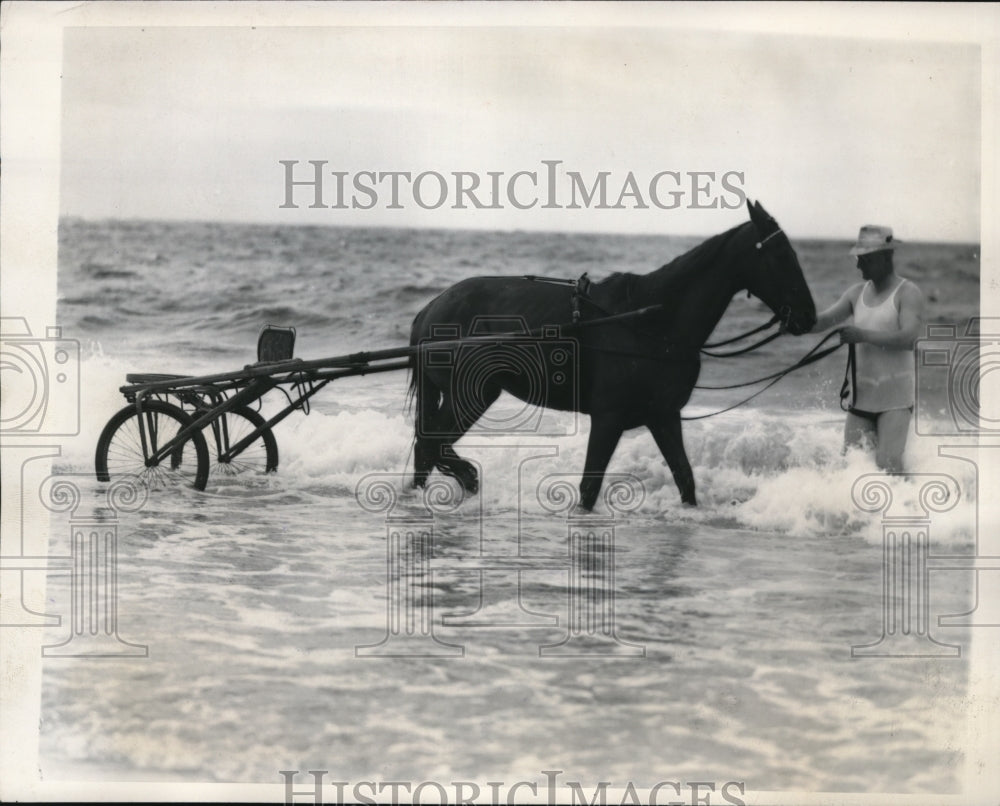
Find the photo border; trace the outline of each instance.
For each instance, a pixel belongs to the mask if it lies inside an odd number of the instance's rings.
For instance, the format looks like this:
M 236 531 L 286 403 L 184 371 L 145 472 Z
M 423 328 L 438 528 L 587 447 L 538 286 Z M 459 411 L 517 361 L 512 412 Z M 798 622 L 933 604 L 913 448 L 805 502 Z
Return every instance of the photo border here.
M 2 6 L 0 64 L 0 128 L 4 145 L 0 218 L 0 300 L 4 315 L 24 316 L 36 329 L 56 323 L 57 238 L 59 217 L 61 35 L 71 26 L 209 26 L 234 24 L 268 26 L 379 25 L 408 26 L 534 26 L 617 27 L 661 25 L 676 30 L 750 31 L 756 33 L 973 43 L 982 47 L 982 151 L 981 315 L 1000 316 L 997 234 L 988 223 L 998 221 L 996 155 L 989 145 L 1000 141 L 997 123 L 1000 11 L 990 5 L 735 3 L 660 5 L 587 3 L 411 3 L 347 4 L 136 2 L 33 3 L 16 1 Z M 0 737 L 0 800 L 282 801 L 285 792 L 276 773 L 274 784 L 241 785 L 108 782 L 51 782 L 37 780 L 37 761 L 42 637 L 39 630 L 0 630 L 0 706 L 4 728 Z M 994 635 L 980 630 L 972 642 L 965 774 L 962 795 L 935 797 L 935 803 L 968 803 L 1000 793 L 1000 770 L 995 762 L 995 737 L 1000 735 L 1000 644 Z M 748 803 L 924 803 L 928 796 L 788 792 L 748 793 Z M 997 489 L 998 465 L 980 466 L 980 489 Z M 6 507 L 2 524 L 5 545 L 20 527 Z M 4 462 L 5 483 L 17 469 Z

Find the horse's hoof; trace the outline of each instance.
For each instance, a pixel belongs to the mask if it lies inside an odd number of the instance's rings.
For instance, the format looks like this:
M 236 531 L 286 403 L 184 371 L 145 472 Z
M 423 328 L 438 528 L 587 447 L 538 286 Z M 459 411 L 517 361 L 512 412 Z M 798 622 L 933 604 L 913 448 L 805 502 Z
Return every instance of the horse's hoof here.
M 450 476 L 456 480 L 466 494 L 471 495 L 477 494 L 479 489 L 478 475 L 474 468 L 469 467 L 459 469 L 449 468 L 444 470 L 445 474 Z

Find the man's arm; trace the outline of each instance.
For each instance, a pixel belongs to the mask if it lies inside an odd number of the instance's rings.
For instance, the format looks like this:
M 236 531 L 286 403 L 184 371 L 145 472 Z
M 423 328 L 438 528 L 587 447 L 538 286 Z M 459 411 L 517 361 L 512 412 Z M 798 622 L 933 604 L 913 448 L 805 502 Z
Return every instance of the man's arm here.
M 841 343 L 856 343 L 865 342 L 891 349 L 912 350 L 920 334 L 924 313 L 924 298 L 918 287 L 911 282 L 906 282 L 900 290 L 900 306 L 899 313 L 900 329 L 892 332 L 880 332 L 849 326 L 841 329 Z
M 822 312 L 818 314 L 816 323 L 810 332 L 814 333 L 824 331 L 840 323 L 852 315 L 854 306 L 861 284 L 856 284 L 845 291 L 838 301 Z

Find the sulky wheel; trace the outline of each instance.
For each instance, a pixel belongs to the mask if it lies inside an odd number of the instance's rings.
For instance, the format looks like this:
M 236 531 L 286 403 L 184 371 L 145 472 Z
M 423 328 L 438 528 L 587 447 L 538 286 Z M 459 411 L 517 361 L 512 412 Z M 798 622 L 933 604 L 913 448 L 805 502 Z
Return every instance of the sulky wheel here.
M 209 454 L 205 438 L 200 431 L 192 432 L 168 454 L 159 460 L 154 459 L 156 453 L 193 422 L 192 417 L 175 405 L 159 400 L 150 400 L 142 403 L 141 415 L 133 404 L 117 412 L 106 425 L 98 441 L 95 460 L 97 480 L 105 482 L 119 476 L 128 475 L 140 478 L 151 488 L 190 486 L 204 491 L 209 471 Z
M 278 447 L 271 429 L 267 427 L 235 455 L 227 456 L 231 450 L 239 447 L 242 441 L 260 427 L 266 424 L 265 419 L 257 412 L 246 407 L 236 407 L 217 419 L 204 433 L 212 433 L 215 442 L 209 442 L 209 450 L 213 458 L 210 467 L 211 476 L 233 476 L 246 474 L 261 475 L 275 471 L 278 465 Z

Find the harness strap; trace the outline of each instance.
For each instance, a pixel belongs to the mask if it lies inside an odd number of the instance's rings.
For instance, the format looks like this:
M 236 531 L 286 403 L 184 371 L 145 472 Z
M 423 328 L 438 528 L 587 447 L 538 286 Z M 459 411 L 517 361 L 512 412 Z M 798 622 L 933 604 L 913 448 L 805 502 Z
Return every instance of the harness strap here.
M 697 353 L 696 348 L 681 348 L 668 346 L 656 353 L 644 353 L 637 351 L 587 345 L 581 345 L 582 350 L 645 360 L 663 364 L 670 363 L 697 361 Z
M 581 317 L 580 304 L 581 298 L 585 299 L 589 299 L 589 291 L 592 284 L 585 271 L 578 280 L 574 282 L 571 298 L 572 320 L 573 324 L 579 323 Z
M 534 275 L 522 275 L 522 279 L 534 282 L 566 286 L 575 286 L 579 280 L 570 280 L 558 278 L 552 278 Z
M 577 280 L 571 280 L 556 278 L 552 278 L 534 275 L 522 275 L 522 279 L 538 283 L 565 286 L 573 288 L 571 299 L 571 309 L 573 325 L 579 323 L 581 318 L 580 301 L 586 302 L 600 313 L 608 317 L 613 315 L 590 298 L 589 294 L 592 284 L 586 271 Z M 649 309 L 663 306 L 648 306 Z
M 602 326 L 606 324 L 630 320 L 655 312 L 663 308 L 661 305 L 653 305 L 617 314 L 608 314 L 601 318 L 581 321 L 569 326 L 569 329 L 584 329 Z

